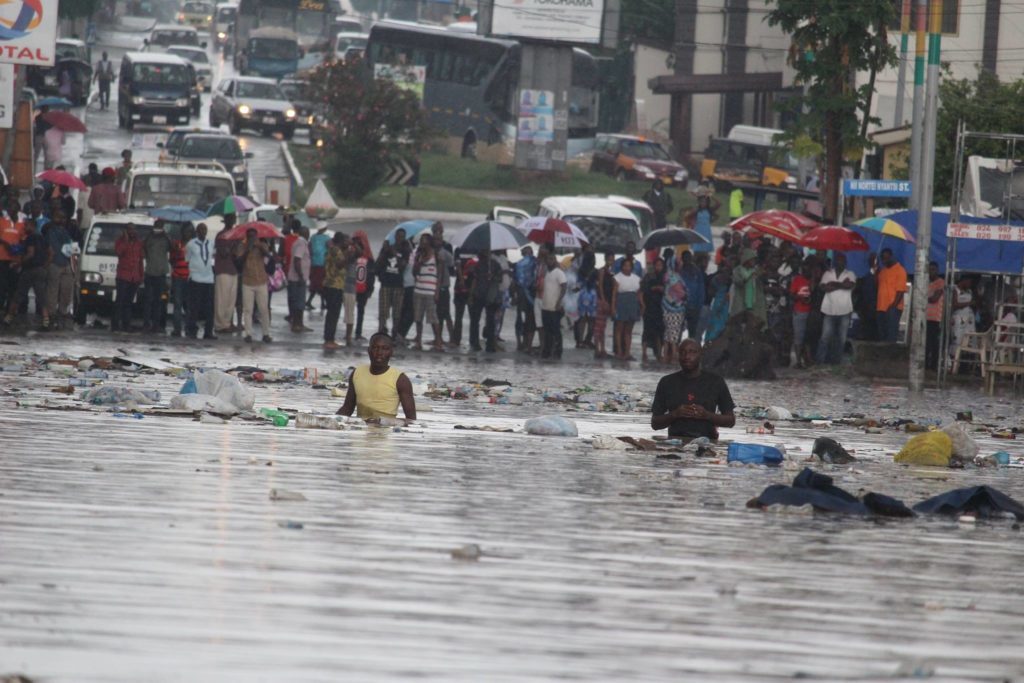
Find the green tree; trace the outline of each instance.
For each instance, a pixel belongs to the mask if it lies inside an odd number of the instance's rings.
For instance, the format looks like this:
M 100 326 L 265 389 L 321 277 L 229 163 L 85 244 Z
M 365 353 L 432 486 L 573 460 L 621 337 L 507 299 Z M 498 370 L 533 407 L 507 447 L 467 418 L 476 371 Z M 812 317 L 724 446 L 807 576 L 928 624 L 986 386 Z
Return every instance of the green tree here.
M 674 38 L 675 22 L 675 0 L 622 0 L 620 20 L 620 44 L 627 45 L 639 39 L 646 39 L 665 44 L 671 44 Z
M 388 172 L 388 163 L 390 159 L 409 158 L 417 154 L 432 137 L 421 102 L 415 93 L 388 80 L 369 78 L 364 63 L 357 59 L 327 63 L 316 69 L 309 79 L 309 97 L 323 107 L 325 126 L 319 164 L 328 179 L 328 184 L 337 196 L 350 199 L 362 198 L 380 184 Z
M 935 171 L 935 198 L 952 198 L 952 178 L 954 170 L 958 124 L 963 121 L 967 130 L 984 132 L 1024 134 L 1024 118 L 1019 114 L 1024 108 L 1024 80 L 1003 82 L 994 74 L 982 70 L 977 80 L 953 79 L 947 70 L 940 85 L 939 98 L 940 106 L 937 117 Z M 1005 158 L 1007 151 L 1005 142 L 985 140 L 970 140 L 965 154 L 999 158 Z M 1018 158 L 1021 151 L 1018 147 Z
M 59 6 L 58 15 L 61 18 L 74 19 L 89 17 L 99 8 L 100 0 L 63 0 Z
M 865 132 L 873 89 L 873 73 L 897 62 L 896 50 L 887 40 L 887 27 L 895 18 L 896 4 L 890 0 L 815 0 L 766 0 L 775 7 L 768 14 L 768 25 L 778 26 L 792 36 L 789 62 L 797 72 L 796 83 L 806 87 L 805 94 L 787 101 L 795 116 L 796 127 L 787 132 L 790 139 L 805 135 L 821 143 L 825 155 L 822 186 L 824 219 L 832 223 L 837 217 L 839 185 L 844 157 L 859 159 L 868 143 Z M 870 81 L 859 88 L 853 85 L 854 75 L 859 72 L 872 74 Z

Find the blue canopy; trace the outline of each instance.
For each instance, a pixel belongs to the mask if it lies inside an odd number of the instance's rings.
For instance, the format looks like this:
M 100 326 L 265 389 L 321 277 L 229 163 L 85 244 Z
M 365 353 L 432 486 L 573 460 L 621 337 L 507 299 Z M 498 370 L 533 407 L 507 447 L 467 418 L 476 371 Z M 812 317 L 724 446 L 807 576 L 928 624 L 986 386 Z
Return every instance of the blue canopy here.
M 962 271 L 1018 274 L 1024 272 L 1024 243 L 989 240 L 959 239 L 957 243 L 956 269 Z M 874 231 L 853 226 L 870 244 L 870 252 L 851 252 L 847 253 L 848 267 L 860 276 L 868 271 L 867 258 L 869 253 L 878 252 L 883 248 L 891 248 L 894 256 L 911 275 L 914 271 L 915 261 L 915 245 L 890 236 L 884 236 Z M 944 271 L 949 240 L 945 234 L 951 216 L 947 213 L 932 212 L 932 236 L 929 260 L 939 262 L 940 271 Z M 904 226 L 916 239 L 918 223 L 918 211 L 903 211 L 886 217 Z M 997 225 L 1004 224 L 1003 220 L 969 217 L 962 217 L 960 222 Z

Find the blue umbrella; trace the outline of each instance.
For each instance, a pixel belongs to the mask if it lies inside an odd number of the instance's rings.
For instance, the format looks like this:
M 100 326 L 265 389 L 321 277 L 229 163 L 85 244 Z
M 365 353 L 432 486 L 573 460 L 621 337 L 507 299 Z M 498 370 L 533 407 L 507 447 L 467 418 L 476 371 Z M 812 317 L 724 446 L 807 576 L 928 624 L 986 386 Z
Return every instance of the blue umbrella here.
M 42 106 L 55 107 L 59 108 L 64 107 L 71 107 L 73 103 L 63 97 L 50 96 L 37 100 L 35 107 L 38 108 Z
M 430 229 L 433 225 L 435 221 L 431 220 L 420 219 L 405 222 L 397 225 L 386 235 L 385 240 L 394 245 L 395 237 L 395 233 L 400 229 L 405 230 L 407 239 L 410 239 L 423 232 Z
M 192 222 L 199 221 L 205 218 L 206 214 L 203 212 L 187 206 L 168 206 L 149 210 L 149 215 L 157 219 L 174 222 Z

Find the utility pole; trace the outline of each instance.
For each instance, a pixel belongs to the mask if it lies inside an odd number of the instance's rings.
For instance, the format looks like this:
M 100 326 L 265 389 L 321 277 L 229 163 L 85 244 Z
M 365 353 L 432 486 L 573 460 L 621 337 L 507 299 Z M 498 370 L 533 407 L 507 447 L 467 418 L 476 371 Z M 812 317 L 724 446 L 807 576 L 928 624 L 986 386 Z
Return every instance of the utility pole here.
M 932 0 L 930 11 L 930 36 L 928 54 L 927 81 L 924 128 L 922 136 L 920 177 L 922 186 L 918 194 L 918 231 L 916 237 L 915 272 L 911 314 L 913 329 L 909 376 L 911 391 L 920 394 L 923 390 L 925 370 L 927 289 L 927 271 L 931 241 L 932 213 L 934 186 L 935 141 L 936 135 L 943 0 Z
M 911 19 L 911 8 L 913 0 L 902 0 L 900 29 L 901 33 L 900 52 L 896 99 L 893 126 L 900 127 L 905 123 L 903 114 L 906 85 L 906 73 L 907 57 Z
M 910 169 L 911 183 L 911 207 L 918 207 L 920 194 L 919 189 L 921 185 L 921 166 L 920 159 L 924 112 L 924 101 L 926 37 L 927 0 L 916 0 L 915 33 L 915 56 L 912 127 Z

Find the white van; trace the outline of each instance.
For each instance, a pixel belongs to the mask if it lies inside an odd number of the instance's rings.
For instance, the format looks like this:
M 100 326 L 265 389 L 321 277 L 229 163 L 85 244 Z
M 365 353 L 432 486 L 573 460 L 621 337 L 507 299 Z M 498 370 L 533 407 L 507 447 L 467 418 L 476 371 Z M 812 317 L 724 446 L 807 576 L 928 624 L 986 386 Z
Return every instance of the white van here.
M 632 242 L 637 248 L 634 254 L 640 254 L 639 245 L 642 240 L 639 223 L 635 215 L 628 209 L 618 202 L 604 197 L 577 197 L 556 196 L 543 199 L 536 215 L 562 219 L 579 227 L 589 239 L 594 248 L 598 268 L 604 264 L 603 254 L 607 249 L 619 254 L 624 252 L 627 243 Z M 524 210 L 508 207 L 494 207 L 492 214 L 494 220 L 515 226 L 530 216 Z
M 740 124 L 732 126 L 726 138 L 736 141 L 766 146 L 776 146 L 775 137 L 783 134 L 784 130 L 764 127 L 760 127 Z
M 639 223 L 633 213 L 619 203 L 610 199 L 601 197 L 579 197 L 556 196 L 543 199 L 536 215 L 558 218 L 577 225 L 587 236 L 598 253 L 602 253 L 607 246 L 620 252 L 629 241 L 639 245 L 641 239 Z M 514 225 L 530 217 L 524 210 L 506 207 L 494 207 L 493 212 L 494 220 Z
M 232 175 L 217 161 L 189 161 L 135 162 L 127 177 L 123 188 L 128 208 L 140 210 L 171 206 L 184 206 L 196 209 L 205 213 L 216 202 L 236 193 Z M 208 224 L 211 234 L 214 226 Z
M 134 212 L 97 214 L 85 234 L 84 245 L 79 264 L 79 295 L 74 314 L 80 323 L 84 323 L 87 315 L 109 309 L 114 299 L 116 288 L 116 273 L 118 260 L 115 250 L 115 243 L 129 224 L 135 224 L 139 239 L 144 239 L 149 233 L 154 223 L 153 218 L 143 213 Z

